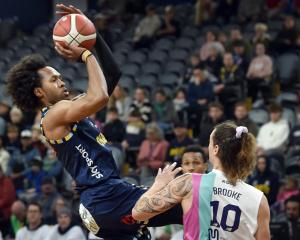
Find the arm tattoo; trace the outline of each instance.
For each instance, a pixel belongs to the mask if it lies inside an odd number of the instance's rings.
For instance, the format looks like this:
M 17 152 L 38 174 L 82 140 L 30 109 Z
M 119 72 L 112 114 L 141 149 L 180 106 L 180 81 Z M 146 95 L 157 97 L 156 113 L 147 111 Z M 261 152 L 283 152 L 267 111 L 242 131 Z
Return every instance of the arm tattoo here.
M 192 183 L 189 175 L 184 175 L 179 177 L 165 187 L 159 192 L 151 196 L 147 196 L 147 192 L 144 197 L 143 195 L 137 203 L 134 208 L 137 212 L 144 213 L 157 214 L 165 211 L 169 209 L 178 203 L 191 191 L 192 187 Z

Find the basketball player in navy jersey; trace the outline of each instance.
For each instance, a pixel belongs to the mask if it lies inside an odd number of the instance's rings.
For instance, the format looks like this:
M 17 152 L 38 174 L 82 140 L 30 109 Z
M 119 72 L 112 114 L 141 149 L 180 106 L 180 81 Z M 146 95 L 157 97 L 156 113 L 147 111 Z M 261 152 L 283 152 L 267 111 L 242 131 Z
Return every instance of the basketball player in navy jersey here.
M 68 100 L 69 94 L 61 75 L 54 68 L 47 66 L 43 59 L 37 55 L 27 56 L 10 70 L 7 76 L 7 84 L 8 90 L 16 105 L 23 110 L 29 110 L 38 109 L 42 111 L 41 128 L 43 134 L 56 152 L 59 159 L 75 181 L 79 191 L 81 204 L 79 210 L 82 220 L 89 230 L 99 237 L 116 240 L 149 239 L 149 234 L 144 226 L 148 223 L 137 222 L 131 216 L 131 211 L 137 200 L 147 190 L 132 185 L 120 179 L 118 171 L 110 149 L 105 138 L 99 131 L 88 117 L 105 107 L 111 94 L 118 82 L 120 75 L 120 71 L 112 56 L 110 50 L 98 34 L 95 47 L 96 55 L 84 48 L 72 46 L 66 47 L 56 44 L 55 48 L 59 54 L 70 60 L 81 60 L 86 66 L 88 74 L 88 88 L 86 94 L 73 100 Z M 182 223 L 180 205 L 166 213 L 155 218 L 149 222 L 147 226 L 155 226 L 176 223 Z M 59 3 L 57 7 L 61 15 L 72 13 L 82 14 L 80 10 L 71 6 L 67 7 Z M 97 62 L 96 54 L 100 63 Z

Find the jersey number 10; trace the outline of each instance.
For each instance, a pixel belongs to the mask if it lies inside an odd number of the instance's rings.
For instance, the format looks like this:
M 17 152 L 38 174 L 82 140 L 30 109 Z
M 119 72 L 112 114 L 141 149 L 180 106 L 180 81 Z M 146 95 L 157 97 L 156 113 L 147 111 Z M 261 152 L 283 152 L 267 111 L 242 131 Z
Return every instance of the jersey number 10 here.
M 239 207 L 235 205 L 230 204 L 226 205 L 223 209 L 221 220 L 220 224 L 217 219 L 217 215 L 219 206 L 219 201 L 211 201 L 210 204 L 213 209 L 213 216 L 210 225 L 213 226 L 217 227 L 221 227 L 224 231 L 233 232 L 237 230 L 239 226 L 241 214 L 241 211 Z M 232 226 L 228 226 L 227 224 L 227 220 L 229 211 L 231 211 L 235 214 L 233 224 Z

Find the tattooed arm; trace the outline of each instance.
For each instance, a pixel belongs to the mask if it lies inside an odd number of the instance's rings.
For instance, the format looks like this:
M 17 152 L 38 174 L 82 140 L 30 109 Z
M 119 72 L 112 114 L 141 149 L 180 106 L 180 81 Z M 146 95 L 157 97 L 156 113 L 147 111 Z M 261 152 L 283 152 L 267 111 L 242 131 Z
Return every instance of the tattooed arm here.
M 184 198 L 186 198 L 192 194 L 192 181 L 191 174 L 185 174 L 173 180 L 166 186 L 159 190 L 158 191 L 154 183 L 153 187 L 148 190 L 145 194 L 143 194 L 136 204 L 132 211 L 132 215 L 134 219 L 141 221 L 145 221 L 161 213 L 166 211 L 174 206 L 179 203 L 181 203 Z

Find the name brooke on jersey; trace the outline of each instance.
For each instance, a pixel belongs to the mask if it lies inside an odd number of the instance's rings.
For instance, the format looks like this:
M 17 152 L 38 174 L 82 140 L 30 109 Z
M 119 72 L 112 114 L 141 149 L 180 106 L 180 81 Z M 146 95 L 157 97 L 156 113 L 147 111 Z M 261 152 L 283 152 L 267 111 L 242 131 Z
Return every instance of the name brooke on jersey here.
M 103 176 L 97 168 L 97 166 L 93 166 L 93 161 L 89 156 L 88 152 L 80 145 L 82 144 L 79 144 L 79 145 L 75 147 L 80 153 L 83 159 L 85 159 L 86 162 L 88 167 L 90 168 L 92 175 L 90 176 L 95 177 L 98 179 L 102 177 L 103 177 Z

